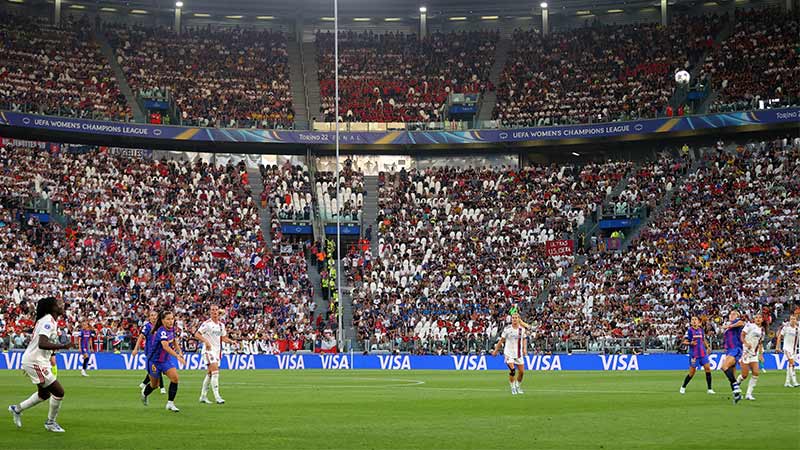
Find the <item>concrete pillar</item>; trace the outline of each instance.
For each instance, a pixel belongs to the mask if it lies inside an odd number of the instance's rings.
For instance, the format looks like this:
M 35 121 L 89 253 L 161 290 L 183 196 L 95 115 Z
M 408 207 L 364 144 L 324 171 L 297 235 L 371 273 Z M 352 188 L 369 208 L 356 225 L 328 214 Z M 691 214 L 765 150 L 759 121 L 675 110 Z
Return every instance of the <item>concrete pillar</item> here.
M 661 25 L 665 27 L 668 26 L 668 14 L 667 10 L 668 6 L 667 0 L 661 0 Z
M 55 4 L 54 21 L 55 26 L 60 26 L 61 20 L 61 16 L 62 0 L 55 0 Z
M 424 39 L 427 35 L 427 8 L 423 6 L 419 8 L 420 14 L 420 19 L 419 28 L 420 26 L 419 35 L 420 39 Z
M 539 5 L 542 9 L 542 32 L 543 36 L 547 36 L 549 33 L 549 11 L 547 2 L 543 2 Z
M 180 35 L 181 33 L 181 17 L 182 7 L 178 6 L 184 4 L 181 2 L 177 2 L 176 4 L 174 22 L 174 30 L 176 34 Z

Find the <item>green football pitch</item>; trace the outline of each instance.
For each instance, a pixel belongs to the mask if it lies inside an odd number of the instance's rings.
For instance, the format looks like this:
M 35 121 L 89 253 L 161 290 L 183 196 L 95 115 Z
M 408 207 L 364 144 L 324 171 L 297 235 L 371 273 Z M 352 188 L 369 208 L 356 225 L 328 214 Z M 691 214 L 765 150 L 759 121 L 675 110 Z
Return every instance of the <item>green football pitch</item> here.
M 58 421 L 68 432 L 58 436 L 43 429 L 48 407 L 43 403 L 23 413 L 23 429 L 16 429 L 5 406 L 21 401 L 33 392 L 33 387 L 20 371 L 0 371 L 0 402 L 5 416 L 0 423 L 0 449 L 193 449 L 197 448 L 332 449 L 551 449 L 704 448 L 800 449 L 800 389 L 782 388 L 784 372 L 763 373 L 756 391 L 757 400 L 733 405 L 722 373 L 714 373 L 715 396 L 706 394 L 703 373 L 698 373 L 684 396 L 678 393 L 683 372 L 527 372 L 524 395 L 511 397 L 503 372 L 365 371 L 222 371 L 220 383 L 226 405 L 204 405 L 197 403 L 203 375 L 200 371 L 183 371 L 176 403 L 182 411 L 174 414 L 163 409 L 167 396 L 153 392 L 149 408 L 140 404 L 138 386 L 142 372 L 106 371 L 92 372 L 90 378 L 81 378 L 76 371 L 63 371 L 58 375 L 67 392 Z

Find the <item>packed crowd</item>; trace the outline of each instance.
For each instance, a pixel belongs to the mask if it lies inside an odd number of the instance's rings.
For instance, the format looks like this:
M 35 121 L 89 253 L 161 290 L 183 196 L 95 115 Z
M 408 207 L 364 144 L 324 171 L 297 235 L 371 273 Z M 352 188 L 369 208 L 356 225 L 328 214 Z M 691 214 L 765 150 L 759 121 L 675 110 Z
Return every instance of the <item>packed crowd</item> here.
M 339 52 L 340 102 L 339 119 L 348 122 L 441 122 L 445 117 L 442 110 L 446 105 L 449 93 L 481 93 L 494 88 L 488 80 L 495 55 L 495 47 L 500 35 L 495 32 L 472 32 L 432 33 L 421 40 L 416 34 L 359 32 L 340 32 Z M 316 37 L 322 116 L 325 121 L 332 122 L 336 119 L 334 99 L 334 49 L 332 33 L 319 32 Z
M 261 31 L 238 28 L 185 28 L 179 36 L 167 28 L 122 27 L 115 26 L 105 29 L 117 55 L 117 59 L 134 91 L 140 92 L 157 90 L 171 95 L 175 102 L 181 124 L 212 127 L 269 128 L 289 128 L 292 124 L 294 115 L 290 85 L 286 36 L 282 32 Z
M 0 46 L 3 56 L 0 60 L 0 108 L 11 110 L 61 116 L 127 121 L 131 119 L 131 114 L 124 97 L 120 92 L 110 67 L 91 35 L 92 24 L 84 20 L 65 19 L 61 27 L 52 26 L 48 18 L 0 13 Z
M 677 70 L 690 68 L 713 44 L 714 37 L 724 25 L 725 17 L 708 16 L 700 18 L 683 17 L 675 18 L 667 29 L 657 24 L 639 24 L 615 26 L 600 25 L 558 32 L 543 38 L 538 31 L 515 31 L 512 38 L 513 44 L 498 88 L 494 117 L 506 126 L 539 126 L 576 123 L 607 122 L 636 118 L 650 118 L 664 115 L 675 86 L 672 75 Z
M 630 167 L 630 163 L 606 163 L 581 167 L 561 166 L 534 166 L 523 169 L 464 169 L 444 168 L 381 173 L 379 178 L 378 253 L 372 261 L 356 254 L 357 283 L 354 293 L 354 322 L 359 338 L 371 347 L 381 348 L 402 341 L 402 347 L 432 353 L 446 339 L 457 339 L 462 343 L 477 339 L 486 342 L 494 337 L 501 324 L 502 313 L 517 303 L 529 304 L 539 295 L 547 278 L 558 278 L 568 267 L 572 258 L 549 258 L 545 256 L 545 241 L 570 237 L 597 209 L 607 195 Z
M 651 347 L 674 348 L 685 330 L 689 315 L 700 316 L 717 347 L 728 310 L 737 308 L 749 315 L 764 311 L 768 325 L 784 307 L 800 302 L 800 243 L 798 239 L 800 227 L 800 146 L 782 141 L 773 141 L 740 146 L 733 152 L 721 146 L 705 154 L 698 169 L 689 173 L 677 190 L 670 206 L 643 230 L 639 239 L 625 253 L 596 253 L 552 290 L 544 315 L 539 316 L 539 335 L 557 342 L 570 340 L 578 348 L 598 349 L 603 340 L 627 337 L 649 340 Z
M 303 254 L 280 255 L 268 252 L 258 222 L 258 217 L 243 164 L 218 166 L 200 162 L 153 161 L 114 157 L 100 150 L 78 155 L 31 148 L 3 148 L 0 152 L 0 193 L 24 192 L 31 197 L 47 197 L 62 204 L 69 222 L 38 223 L 35 218 L 16 220 L 20 199 L 3 198 L 0 220 L 0 332 L 6 338 L 28 331 L 31 308 L 40 297 L 51 295 L 63 298 L 67 307 L 65 325 L 73 331 L 81 319 L 124 333 L 128 342 L 135 338 L 149 308 L 169 308 L 176 312 L 182 339 L 188 340 L 213 303 L 225 308 L 228 327 L 236 338 L 299 344 L 312 332 L 313 289 L 307 275 Z
M 759 99 L 772 107 L 794 105 L 800 105 L 800 22 L 796 15 L 788 14 L 779 8 L 754 10 L 736 10 L 734 30 L 729 38 L 724 41 L 719 49 L 707 57 L 703 68 L 704 76 L 709 77 L 718 93 L 714 103 L 709 108 L 713 111 L 739 111 L 759 108 Z M 778 103 L 769 103 L 775 99 Z

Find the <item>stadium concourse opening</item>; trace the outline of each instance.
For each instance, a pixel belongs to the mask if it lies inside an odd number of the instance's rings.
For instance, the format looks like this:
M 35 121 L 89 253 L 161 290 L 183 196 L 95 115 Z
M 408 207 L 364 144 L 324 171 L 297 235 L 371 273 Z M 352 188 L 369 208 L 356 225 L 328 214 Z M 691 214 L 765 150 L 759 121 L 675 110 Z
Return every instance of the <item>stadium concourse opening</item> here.
M 770 434 L 731 431 L 736 447 L 797 448 L 797 426 L 775 426 L 775 416 L 797 424 L 800 287 L 800 30 L 797 0 L 606 2 L 567 0 L 531 4 L 510 0 L 484 4 L 463 0 L 364 2 L 210 1 L 132 2 L 18 0 L 0 3 L 0 395 L 9 413 L 0 448 L 140 448 L 143 437 L 179 448 L 497 448 L 515 444 L 548 448 L 727 448 L 729 443 L 687 427 L 687 410 L 702 414 L 704 429 L 767 428 Z

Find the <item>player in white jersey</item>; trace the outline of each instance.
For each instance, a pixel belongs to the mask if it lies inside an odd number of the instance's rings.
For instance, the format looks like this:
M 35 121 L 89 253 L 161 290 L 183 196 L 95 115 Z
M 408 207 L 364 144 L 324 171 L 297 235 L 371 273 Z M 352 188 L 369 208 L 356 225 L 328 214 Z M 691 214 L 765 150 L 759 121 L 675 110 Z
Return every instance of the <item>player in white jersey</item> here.
M 741 338 L 743 345 L 743 353 L 740 360 L 741 372 L 737 378 L 739 384 L 748 377 L 750 371 L 752 371 L 752 377 L 749 382 L 745 398 L 747 400 L 755 400 L 752 394 L 754 389 L 757 384 L 759 375 L 759 358 L 763 358 L 763 342 L 764 332 L 762 327 L 763 323 L 763 318 L 761 314 L 754 315 L 753 322 L 748 322 L 743 328 L 741 334 Z
M 55 343 L 58 335 L 56 319 L 63 311 L 63 306 L 55 297 L 47 297 L 38 301 L 36 311 L 36 324 L 28 346 L 22 357 L 22 368 L 25 373 L 37 387 L 37 392 L 17 405 L 11 405 L 7 408 L 12 415 L 15 424 L 18 428 L 22 427 L 21 412 L 49 399 L 49 407 L 48 418 L 44 425 L 46 430 L 61 433 L 65 431 L 56 421 L 64 394 L 64 389 L 57 380 L 52 367 L 52 358 L 54 351 L 68 349 L 71 345 Z
M 509 381 L 512 395 L 525 394 L 521 388 L 521 384 L 524 374 L 524 358 L 527 354 L 527 339 L 525 327 L 522 326 L 520 316 L 516 313 L 512 315 L 512 324 L 504 328 L 501 337 L 491 354 L 496 357 L 502 345 L 504 349 L 504 360 L 509 369 Z
M 792 314 L 788 323 L 784 323 L 778 335 L 776 346 L 777 351 L 782 351 L 787 359 L 786 366 L 786 372 L 785 387 L 796 387 L 800 386 L 797 381 L 795 370 L 795 363 L 798 357 L 798 352 L 800 348 L 800 327 L 797 314 Z M 781 348 L 781 341 L 783 345 Z
M 235 342 L 227 337 L 227 332 L 225 326 L 219 319 L 219 309 L 216 305 L 212 305 L 210 309 L 210 318 L 202 323 L 195 334 L 195 338 L 202 342 L 203 345 L 202 354 L 207 364 L 207 373 L 204 379 L 201 392 L 200 403 L 211 403 L 207 398 L 208 389 L 210 384 L 217 404 L 221 404 L 225 403 L 219 392 L 219 367 L 221 356 L 221 346 L 222 342 L 233 344 Z

